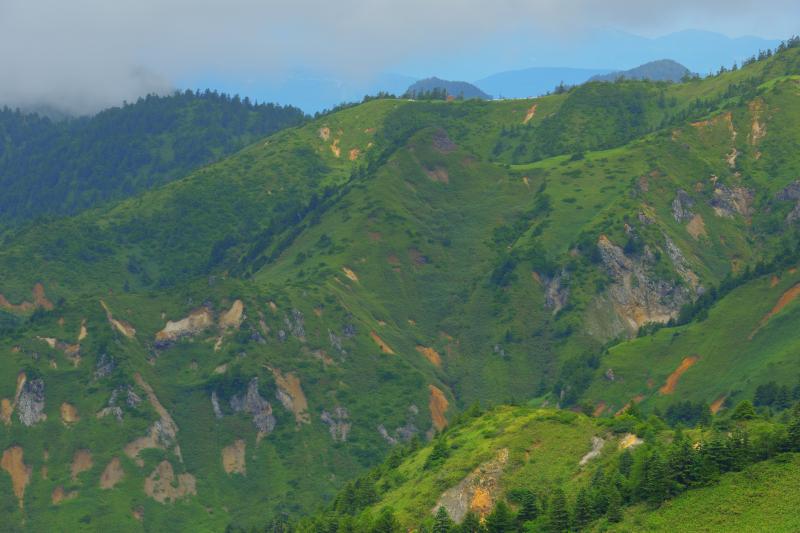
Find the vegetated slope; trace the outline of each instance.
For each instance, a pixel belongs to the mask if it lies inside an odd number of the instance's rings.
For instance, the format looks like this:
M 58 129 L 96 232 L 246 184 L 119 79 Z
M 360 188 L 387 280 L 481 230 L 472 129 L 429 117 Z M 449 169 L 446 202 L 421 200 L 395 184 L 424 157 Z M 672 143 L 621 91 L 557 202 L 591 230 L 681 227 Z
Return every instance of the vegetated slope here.
M 796 494 L 800 473 L 800 466 L 796 456 L 789 460 L 785 458 L 755 465 L 741 472 L 723 476 L 719 484 L 711 487 L 689 491 L 655 511 L 639 506 L 626 514 L 623 521 L 604 531 L 674 531 L 678 523 L 682 531 L 761 531 L 766 528 L 772 531 L 794 531 L 800 527 L 800 522 L 795 511 Z
M 40 223 L 7 238 L 0 255 L 3 278 L 0 400 L 7 425 L 0 426 L 0 444 L 23 475 L 3 500 L 10 521 L 45 530 L 56 523 L 123 529 L 253 526 L 281 513 L 306 513 L 332 497 L 343 484 L 404 441 L 432 436 L 473 400 L 492 403 L 536 397 L 564 407 L 580 401 L 602 367 L 602 346 L 637 335 L 639 327 L 680 318 L 681 309 L 730 273 L 778 253 L 793 236 L 796 117 L 798 54 L 794 48 L 731 74 L 674 86 L 637 82 L 593 86 L 639 94 L 639 107 L 626 108 L 622 95 L 607 111 L 591 113 L 595 94 L 579 90 L 530 101 L 413 102 L 379 98 L 262 139 L 233 156 L 144 194 L 66 219 Z M 560 124 L 574 134 L 536 152 L 527 147 L 513 165 L 515 146 Z M 631 120 L 623 135 L 606 125 Z
M 458 98 L 471 99 L 489 99 L 493 98 L 474 85 L 467 82 L 459 81 L 444 80 L 436 77 L 432 77 L 417 81 L 408 87 L 405 94 L 415 97 L 422 97 L 427 94 L 431 94 L 437 91 L 450 96 Z
M 0 183 L 3 193 L 0 203 L 0 222 L 19 223 L 44 215 L 66 215 L 96 206 L 106 201 L 125 198 L 184 176 L 193 170 L 237 151 L 259 138 L 303 121 L 304 116 L 300 109 L 269 104 L 253 104 L 246 100 L 210 92 L 194 93 L 188 91 L 164 97 L 149 96 L 134 103 L 103 111 L 94 116 L 56 121 L 7 109 L 0 110 Z
M 756 524 L 758 517 L 772 530 L 791 530 L 797 519 L 789 511 L 798 474 L 798 455 L 778 451 L 797 449 L 784 424 L 754 417 L 719 417 L 691 430 L 669 429 L 660 418 L 626 415 L 612 419 L 596 419 L 566 411 L 505 406 L 482 413 L 471 411 L 429 445 L 395 450 L 381 466 L 345 486 L 328 509 L 295 523 L 298 531 L 368 531 L 394 524 L 394 530 L 474 531 L 480 520 L 489 531 L 627 531 L 672 529 L 680 515 L 681 530 L 718 531 L 749 530 L 734 519 L 741 514 L 745 524 Z M 796 416 L 789 425 L 791 435 L 799 426 Z
M 668 59 L 664 59 L 646 63 L 625 71 L 618 71 L 594 76 L 588 81 L 601 81 L 612 82 L 619 79 L 661 81 L 677 83 L 691 73 L 686 67 L 675 61 Z

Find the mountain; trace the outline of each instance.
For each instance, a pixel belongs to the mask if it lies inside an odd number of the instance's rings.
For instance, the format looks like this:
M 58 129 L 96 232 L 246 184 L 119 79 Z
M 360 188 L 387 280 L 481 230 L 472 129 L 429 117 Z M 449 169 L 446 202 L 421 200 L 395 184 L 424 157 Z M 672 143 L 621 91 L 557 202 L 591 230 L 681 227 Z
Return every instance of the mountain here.
M 638 80 L 589 84 L 530 100 L 419 101 L 380 97 L 286 128 L 183 177 L 67 217 L 45 219 L 6 232 L 0 252 L 0 469 L 0 502 L 9 528 L 125 530 L 279 529 L 325 508 L 332 524 L 390 531 L 420 524 L 441 498 L 479 466 L 491 461 L 481 512 L 516 514 L 534 491 L 534 505 L 547 501 L 547 517 L 577 514 L 579 492 L 593 481 L 626 518 L 675 496 L 686 499 L 698 484 L 724 485 L 737 470 L 793 466 L 798 424 L 792 412 L 800 364 L 797 359 L 800 168 L 798 155 L 800 48 L 795 41 L 734 71 L 671 85 Z M 606 442 L 598 455 L 579 463 L 594 446 L 593 436 Z M 588 527 L 603 526 L 607 514 L 586 516 Z M 638 443 L 626 468 L 625 444 Z
M 306 118 L 298 108 L 268 104 L 258 104 L 214 92 L 197 93 L 187 92 L 165 96 L 149 96 L 134 103 L 106 110 L 90 117 L 51 119 L 6 108 L 0 110 L 0 186 L 0 224 L 15 224 L 39 217 L 71 214 L 110 201 L 122 199 L 182 177 L 200 167 L 238 151 L 255 140 L 286 127 L 300 124 Z
M 677 62 L 667 59 L 662 60 L 653 61 L 628 70 L 611 72 L 606 74 L 592 76 L 589 81 L 600 81 L 613 82 L 620 78 L 636 80 L 666 81 L 676 83 L 680 81 L 686 76 L 692 74 L 687 68 Z
M 417 81 L 408 87 L 404 94 L 406 94 L 418 97 L 427 93 L 431 93 L 435 91 L 443 91 L 446 95 L 456 97 L 462 97 L 465 99 L 491 99 L 491 96 L 485 93 L 476 86 L 466 82 L 460 81 L 453 81 L 443 80 L 436 77 L 431 77 Z
M 570 86 L 582 84 L 594 76 L 608 73 L 608 70 L 600 69 L 594 69 L 533 67 L 526 69 L 503 72 L 498 73 L 476 81 L 475 85 L 487 92 L 499 98 L 525 98 L 542 95 L 553 90 L 561 83 Z

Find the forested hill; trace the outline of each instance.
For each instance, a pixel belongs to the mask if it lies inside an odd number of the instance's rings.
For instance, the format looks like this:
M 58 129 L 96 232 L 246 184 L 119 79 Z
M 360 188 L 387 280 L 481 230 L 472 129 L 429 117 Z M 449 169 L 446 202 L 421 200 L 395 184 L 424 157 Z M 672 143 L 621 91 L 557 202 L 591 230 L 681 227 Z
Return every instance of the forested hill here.
M 253 103 L 248 100 L 208 91 L 198 92 L 185 91 L 166 96 L 149 96 L 134 103 L 106 110 L 94 116 L 59 121 L 6 108 L 0 110 L 0 211 L 0 224 L 8 226 L 44 215 L 72 214 L 107 201 L 121 199 L 187 175 L 192 170 L 235 152 L 259 138 L 302 122 L 305 117 L 302 111 L 295 107 Z

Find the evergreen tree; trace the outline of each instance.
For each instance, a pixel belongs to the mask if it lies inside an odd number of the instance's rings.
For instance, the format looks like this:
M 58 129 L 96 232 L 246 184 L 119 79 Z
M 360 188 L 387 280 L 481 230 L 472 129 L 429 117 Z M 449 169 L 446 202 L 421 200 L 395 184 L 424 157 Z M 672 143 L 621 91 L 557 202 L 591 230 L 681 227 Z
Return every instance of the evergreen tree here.
M 732 415 L 731 414 L 731 418 L 735 420 L 747 420 L 752 419 L 756 417 L 756 413 L 752 403 L 746 400 L 742 400 L 736 407 Z
M 606 514 L 609 521 L 614 523 L 622 521 L 622 497 L 618 490 L 614 487 L 612 487 L 609 492 L 608 506 Z
M 520 508 L 517 514 L 517 520 L 521 525 L 525 522 L 534 520 L 538 517 L 539 513 L 536 496 L 532 491 L 528 491 L 522 496 Z
M 381 512 L 377 520 L 373 524 L 371 530 L 370 528 L 371 533 L 398 533 L 401 531 L 401 527 L 391 508 L 384 508 Z
M 440 506 L 437 512 L 434 520 L 434 524 L 432 530 L 433 533 L 447 533 L 451 531 L 453 527 L 453 522 L 450 518 L 444 506 Z
M 556 533 L 560 533 L 569 530 L 569 514 L 565 494 L 561 488 L 557 488 L 554 492 L 550 503 L 548 527 L 549 531 Z
M 501 500 L 495 507 L 492 513 L 487 516 L 485 522 L 487 533 L 510 533 L 516 530 L 516 523 L 514 515 L 505 502 Z
M 481 523 L 480 519 L 478 515 L 472 511 L 468 511 L 458 529 L 459 533 L 484 533 L 485 529 Z
M 590 503 L 586 490 L 582 488 L 577 495 L 575 503 L 574 516 L 574 527 L 580 530 L 587 526 L 594 518 L 594 511 Z
M 629 449 L 625 449 L 619 458 L 618 470 L 625 478 L 629 478 L 630 476 L 633 464 L 633 457 Z

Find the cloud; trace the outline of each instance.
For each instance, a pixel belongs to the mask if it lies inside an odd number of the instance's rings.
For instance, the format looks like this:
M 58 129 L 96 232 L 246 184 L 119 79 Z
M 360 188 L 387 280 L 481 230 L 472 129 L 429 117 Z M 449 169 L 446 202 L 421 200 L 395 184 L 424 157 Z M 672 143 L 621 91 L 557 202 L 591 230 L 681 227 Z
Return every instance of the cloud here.
M 530 32 L 558 43 L 568 42 L 591 28 L 610 27 L 653 35 L 688 27 L 707 29 L 730 34 L 760 34 L 769 37 L 785 37 L 793 31 L 792 23 L 800 18 L 800 8 L 794 0 L 673 0 L 669 2 L 618 0 L 340 0 L 335 2 L 316 0 L 271 1 L 257 0 L 0 0 L 0 103 L 25 104 L 49 103 L 74 112 L 88 112 L 151 92 L 167 92 L 175 81 L 200 72 L 272 74 L 277 77 L 291 68 L 323 69 L 347 77 L 367 76 L 430 55 L 464 54 L 478 44 L 504 32 Z

